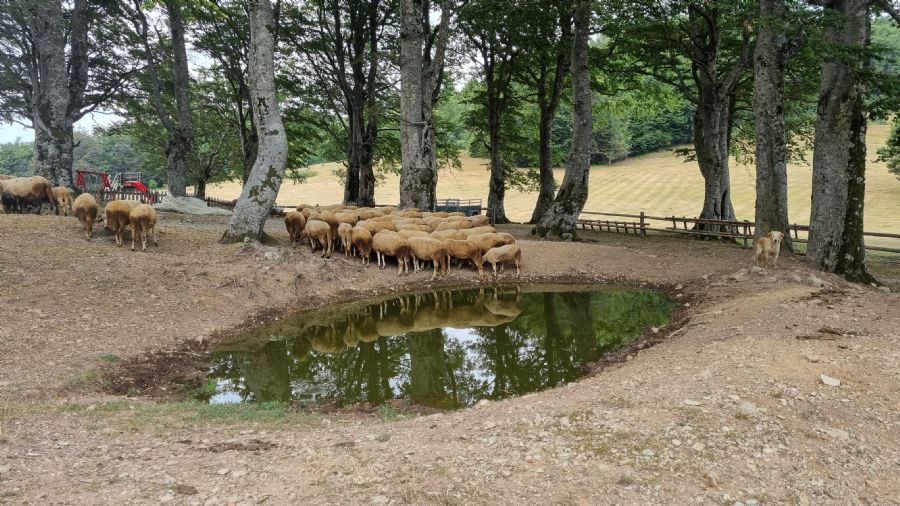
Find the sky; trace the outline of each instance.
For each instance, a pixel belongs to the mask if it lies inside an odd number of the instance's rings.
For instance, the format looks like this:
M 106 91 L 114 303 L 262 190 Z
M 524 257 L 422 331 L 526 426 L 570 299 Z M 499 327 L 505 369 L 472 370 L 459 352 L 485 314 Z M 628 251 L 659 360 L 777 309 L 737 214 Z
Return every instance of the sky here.
M 16 123 L 0 123 L 0 143 L 12 143 L 19 139 L 23 142 L 32 142 L 34 138 L 34 134 L 33 130 Z M 122 118 L 112 113 L 93 112 L 84 117 L 75 124 L 75 131 L 92 132 L 95 126 L 106 126 Z

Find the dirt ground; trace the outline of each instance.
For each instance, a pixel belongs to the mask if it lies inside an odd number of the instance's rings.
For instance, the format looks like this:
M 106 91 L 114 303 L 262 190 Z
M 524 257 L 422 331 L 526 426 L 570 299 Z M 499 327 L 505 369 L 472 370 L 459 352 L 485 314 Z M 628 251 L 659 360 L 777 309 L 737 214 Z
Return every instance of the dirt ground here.
M 900 493 L 900 296 L 807 270 L 797 259 L 783 258 L 777 270 L 751 270 L 750 253 L 735 246 L 681 239 L 599 235 L 584 243 L 534 241 L 518 227 L 524 262 L 523 282 L 578 280 L 660 288 L 683 302 L 677 329 L 661 329 L 664 340 L 567 387 L 453 412 L 419 415 L 401 410 L 300 412 L 276 405 L 211 406 L 189 401 L 158 401 L 134 391 L 131 396 L 110 394 L 111 379 L 130 374 L 130 366 L 166 349 L 198 354 L 231 328 L 284 312 L 395 291 L 481 282 L 467 271 L 429 285 L 426 273 L 402 278 L 340 258 L 325 261 L 301 248 L 217 244 L 222 218 L 189 219 L 161 215 L 160 246 L 143 253 L 119 249 L 105 233 L 86 243 L 73 219 L 53 216 L 0 216 L 0 504 L 357 504 L 897 504 Z M 900 261 L 880 256 L 872 267 L 897 290 Z M 281 223 L 273 219 L 267 229 L 281 241 L 287 240 Z

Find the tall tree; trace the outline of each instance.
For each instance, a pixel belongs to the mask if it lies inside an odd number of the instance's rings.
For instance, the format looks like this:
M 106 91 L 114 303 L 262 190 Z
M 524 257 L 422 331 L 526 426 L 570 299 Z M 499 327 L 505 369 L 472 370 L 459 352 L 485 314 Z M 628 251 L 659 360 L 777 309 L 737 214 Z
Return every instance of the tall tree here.
M 392 0 L 312 0 L 297 6 L 290 5 L 283 13 L 285 38 L 296 47 L 301 60 L 291 71 L 290 84 L 298 94 L 313 102 L 314 107 L 331 114 L 321 114 L 320 127 L 328 131 L 337 143 L 345 148 L 347 169 L 345 181 L 344 202 L 368 206 L 374 205 L 376 147 L 385 93 L 389 87 L 383 67 L 389 63 L 383 53 L 393 42 L 396 10 Z
M 239 136 L 243 167 L 242 182 L 246 182 L 255 161 L 258 145 L 253 117 L 253 111 L 247 79 L 248 73 L 248 58 L 250 42 L 246 1 L 241 0 L 211 0 L 207 2 L 197 2 L 192 4 L 194 47 L 210 56 L 215 62 L 211 69 L 224 78 L 228 85 L 226 94 L 233 110 L 233 125 Z
M 193 146 L 193 122 L 190 104 L 190 78 L 187 62 L 182 0 L 162 0 L 167 16 L 171 40 L 163 41 L 160 33 L 155 49 L 143 0 L 134 0 L 131 19 L 142 46 L 142 58 L 146 63 L 149 85 L 148 95 L 157 117 L 167 131 L 166 153 L 168 180 L 168 193 L 178 198 L 186 195 L 186 176 Z M 166 67 L 171 65 L 173 77 L 171 82 L 172 92 L 175 99 L 175 111 L 170 111 L 163 99 L 163 89 L 164 83 L 158 58 L 160 51 L 164 54 Z M 171 48 L 171 54 L 164 50 L 167 41 Z
M 513 90 L 512 84 L 522 47 L 518 29 L 522 11 L 520 4 L 511 0 L 470 0 L 460 12 L 460 27 L 466 40 L 474 50 L 473 62 L 478 68 L 483 85 L 475 99 L 486 117 L 486 133 L 490 162 L 490 178 L 488 200 L 488 213 L 498 223 L 507 223 L 504 204 L 508 165 L 503 159 L 501 151 L 503 118 L 512 100 Z
M 574 233 L 575 225 L 588 196 L 588 186 L 590 171 L 590 160 L 593 143 L 592 130 L 593 124 L 589 61 L 589 44 L 592 11 L 590 0 L 575 0 L 574 16 L 574 40 L 571 64 L 573 107 L 574 115 L 574 133 L 562 183 L 553 203 L 541 219 L 537 227 L 537 232 L 541 237 L 550 234 L 560 237 Z
M 434 108 L 439 95 L 449 34 L 452 0 L 441 0 L 441 16 L 437 27 L 432 30 L 430 25 L 431 5 L 430 0 L 400 0 L 400 63 L 401 87 L 400 104 L 401 126 L 401 156 L 400 207 L 405 208 L 418 208 L 422 210 L 433 211 L 436 204 L 436 188 L 438 176 L 437 155 L 437 143 L 434 119 Z
M 523 70 L 525 82 L 534 89 L 539 112 L 538 138 L 538 161 L 540 181 L 540 189 L 530 223 L 538 223 L 553 201 L 556 190 L 553 168 L 552 143 L 552 130 L 567 75 L 571 57 L 572 41 L 571 25 L 572 21 L 571 0 L 555 2 L 542 2 L 537 5 L 537 15 L 530 17 L 529 34 L 537 40 L 545 42 L 534 53 L 533 60 Z
M 757 238 L 771 231 L 785 231 L 788 225 L 787 174 L 788 142 L 785 123 L 785 71 L 788 58 L 797 41 L 789 38 L 788 25 L 790 21 L 786 0 L 759 0 L 760 18 L 754 55 L 753 108 L 756 138 L 755 149 L 756 181 L 755 231 Z M 790 235 L 785 234 L 785 246 L 788 251 L 792 251 Z
M 129 45 L 118 24 L 119 12 L 117 3 L 75 0 L 64 7 L 62 0 L 13 0 L 0 3 L 0 119 L 20 123 L 35 130 L 34 151 L 35 173 L 46 177 L 57 185 L 73 187 L 72 171 L 74 123 L 100 106 L 119 91 L 131 68 L 120 49 Z
M 680 0 L 662 3 L 623 0 L 605 29 L 615 48 L 614 56 L 610 58 L 610 69 L 627 75 L 644 74 L 675 87 L 695 106 L 694 121 L 694 153 L 704 180 L 704 200 L 700 218 L 730 220 L 736 219 L 731 200 L 729 154 L 735 106 L 739 89 L 746 81 L 746 71 L 752 63 L 753 47 L 752 26 L 749 21 L 752 14 L 752 3 L 745 0 Z M 719 229 L 718 225 L 698 225 L 698 229 Z
M 227 229 L 222 237 L 221 242 L 238 242 L 247 238 L 262 239 L 265 222 L 274 205 L 283 178 L 287 156 L 287 140 L 276 94 L 274 70 L 274 34 L 275 26 L 272 6 L 269 0 L 249 0 L 249 13 L 251 40 L 249 59 L 251 99 L 254 104 L 255 123 L 260 141 L 259 150 L 253 169 L 236 205 Z
M 867 113 L 865 99 L 867 77 L 871 66 L 871 55 L 868 50 L 871 28 L 871 0 L 828 0 L 819 3 L 823 5 L 827 24 L 824 34 L 824 41 L 828 52 L 822 71 L 813 158 L 812 200 L 807 260 L 810 265 L 828 272 L 840 273 L 850 281 L 871 282 L 875 280 L 866 268 L 863 229 L 865 186 Z M 900 16 L 894 6 L 886 0 L 874 2 L 898 21 Z

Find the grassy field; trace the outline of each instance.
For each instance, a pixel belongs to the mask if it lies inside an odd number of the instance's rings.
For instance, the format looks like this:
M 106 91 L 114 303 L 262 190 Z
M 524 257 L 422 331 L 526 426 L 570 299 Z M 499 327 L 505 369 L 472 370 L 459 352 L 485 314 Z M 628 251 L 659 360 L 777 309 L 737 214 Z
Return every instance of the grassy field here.
M 700 212 L 703 194 L 703 180 L 696 163 L 686 163 L 669 150 L 629 159 L 610 166 L 594 166 L 591 171 L 589 200 L 584 210 L 629 213 L 645 212 L 651 215 L 697 216 Z M 900 180 L 888 172 L 885 163 L 874 163 L 876 149 L 883 145 L 889 133 L 888 125 L 870 125 L 868 136 L 869 161 L 867 173 L 866 230 L 875 231 L 900 232 Z M 300 185 L 287 181 L 281 189 L 277 203 L 284 205 L 339 203 L 342 198 L 342 187 L 332 171 L 342 164 L 328 163 L 311 167 L 315 175 Z M 462 170 L 441 170 L 438 188 L 438 198 L 482 198 L 486 205 L 489 174 L 485 159 L 463 158 Z M 808 224 L 811 192 L 811 166 L 807 164 L 793 164 L 788 168 L 790 218 L 793 223 Z M 739 165 L 732 159 L 731 171 L 733 204 L 738 218 L 752 220 L 755 197 L 754 167 Z M 537 194 L 507 191 L 506 202 L 507 216 L 514 221 L 527 221 L 530 217 Z M 399 176 L 389 175 L 384 183 L 376 189 L 376 203 L 393 204 L 399 201 Z M 240 186 L 236 182 L 214 185 L 209 191 L 211 196 L 230 199 L 239 196 Z M 557 181 L 562 181 L 563 169 L 556 170 Z

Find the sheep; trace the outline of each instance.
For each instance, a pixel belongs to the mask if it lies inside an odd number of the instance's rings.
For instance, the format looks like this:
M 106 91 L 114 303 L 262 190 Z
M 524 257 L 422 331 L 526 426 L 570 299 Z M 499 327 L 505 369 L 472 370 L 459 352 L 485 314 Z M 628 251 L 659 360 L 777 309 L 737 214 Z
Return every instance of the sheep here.
M 129 216 L 132 209 L 137 206 L 138 202 L 131 200 L 112 200 L 105 206 L 106 226 L 115 236 L 117 246 L 123 246 L 124 242 L 123 238 L 125 231 L 128 227 L 130 222 Z
M 97 218 L 99 210 L 96 200 L 90 193 L 83 193 L 74 200 L 72 207 L 73 214 L 83 226 L 87 240 L 92 239 L 92 227 Z
M 349 223 L 343 222 L 338 225 L 337 233 L 340 240 L 346 258 L 351 257 L 352 243 L 352 232 L 353 226 Z
M 316 240 L 322 246 L 323 250 L 322 257 L 329 258 L 333 249 L 333 237 L 330 225 L 326 222 L 316 219 L 308 220 L 304 229 L 304 234 L 309 237 L 312 250 L 315 251 L 316 247 Z
M 403 237 L 407 239 L 414 237 L 430 237 L 429 233 L 417 230 L 412 230 L 400 229 L 397 233 Z
M 434 267 L 433 274 L 431 278 L 433 281 L 437 276 L 439 271 L 447 272 L 447 267 L 445 261 L 445 253 L 444 244 L 442 241 L 428 237 L 413 237 L 408 240 L 414 256 L 414 263 L 415 271 L 419 271 L 418 261 L 431 261 Z
M 470 235 L 468 239 L 479 246 L 483 254 L 487 253 L 487 251 L 495 247 L 511 244 L 515 243 L 515 238 L 511 235 L 507 233 L 485 233 L 487 234 Z
M 345 212 L 336 213 L 335 217 L 339 223 L 348 223 L 351 227 L 355 225 L 360 220 L 357 214 L 347 211 L 343 211 Z
M 420 231 L 428 233 L 432 232 L 432 228 L 427 225 L 403 224 L 401 225 L 396 225 L 397 231 L 404 230 L 409 230 Z
M 496 233 L 496 228 L 489 226 L 480 226 L 475 228 L 461 230 L 465 237 L 470 237 L 468 236 L 488 233 Z
M 438 225 L 433 231 L 453 230 L 457 230 L 473 228 L 473 224 L 471 221 L 464 219 L 451 219 L 450 221 L 446 221 Z
M 297 242 L 303 237 L 303 230 L 306 225 L 306 219 L 302 213 L 297 211 L 292 211 L 285 214 L 285 224 L 290 240 L 291 246 L 295 247 Z
M 129 214 L 129 218 L 131 229 L 131 250 L 135 251 L 135 242 L 136 236 L 141 235 L 142 251 L 146 251 L 146 246 L 148 231 L 152 234 L 154 245 L 158 246 L 158 240 L 156 236 L 155 229 L 157 221 L 157 215 L 155 210 L 150 204 L 139 204 L 132 209 Z
M 477 214 L 479 215 L 470 216 L 466 218 L 472 223 L 473 227 L 488 226 L 490 221 L 486 215 Z
M 409 241 L 399 235 L 395 232 L 381 231 L 374 235 L 372 241 L 372 246 L 376 253 L 378 265 L 383 269 L 386 267 L 385 256 L 395 256 L 398 262 L 398 276 L 408 272 L 408 263 L 411 252 L 411 247 Z
M 58 206 L 57 211 L 59 215 L 68 216 L 72 214 L 73 199 L 68 188 L 60 186 L 52 188 L 52 191 Z
M 495 278 L 497 275 L 497 264 L 502 264 L 509 262 L 514 262 L 517 270 L 516 278 L 520 277 L 521 251 L 520 247 L 515 244 L 508 244 L 506 245 L 492 248 L 484 255 L 483 260 L 491 263 Z
M 49 203 L 53 212 L 58 212 L 58 204 L 52 190 L 52 187 L 48 180 L 40 176 L 7 179 L 0 181 L 0 201 L 4 207 L 23 213 L 28 205 L 37 206 L 38 214 L 43 203 Z
M 467 234 L 464 233 L 464 231 L 456 230 L 444 230 L 446 231 L 433 232 L 429 235 L 436 239 L 444 241 L 450 239 L 463 240 L 467 238 Z
M 360 255 L 362 256 L 364 265 L 368 265 L 372 249 L 372 233 L 366 228 L 357 226 L 352 228 L 351 235 L 351 241 L 353 246 Z
M 483 274 L 483 267 L 482 252 L 478 244 L 468 240 L 462 240 L 450 239 L 444 241 L 446 252 L 448 270 L 451 257 L 460 260 L 460 269 L 464 260 L 470 260 L 478 271 L 481 277 Z

